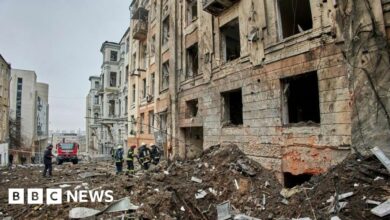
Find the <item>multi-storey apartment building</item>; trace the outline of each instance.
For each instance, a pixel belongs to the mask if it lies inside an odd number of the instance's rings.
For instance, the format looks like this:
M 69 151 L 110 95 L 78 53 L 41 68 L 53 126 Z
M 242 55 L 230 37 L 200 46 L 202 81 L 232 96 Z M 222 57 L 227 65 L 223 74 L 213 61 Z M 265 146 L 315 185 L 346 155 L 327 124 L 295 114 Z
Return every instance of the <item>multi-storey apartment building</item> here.
M 129 39 L 129 30 L 128 28 L 119 43 L 105 41 L 102 45 L 101 50 L 103 57 L 102 71 L 100 77 L 90 77 L 91 85 L 91 89 L 87 99 L 87 147 L 88 151 L 106 154 L 110 152 L 110 150 L 119 145 L 127 146 L 128 128 L 128 81 L 129 63 L 128 56 L 130 48 Z
M 49 86 L 46 84 L 37 82 L 37 76 L 34 71 L 26 70 L 12 69 L 11 72 L 10 97 L 10 118 L 12 127 L 10 127 L 10 150 L 14 155 L 16 161 L 20 161 L 20 157 L 25 157 L 29 162 L 31 158 L 41 158 L 44 149 L 48 143 L 49 110 L 48 97 Z
M 179 54 L 177 38 L 177 22 L 179 18 L 177 10 L 177 5 L 176 1 L 155 1 L 133 0 L 130 6 L 131 12 L 131 17 L 130 28 L 131 32 L 130 67 L 129 102 L 129 128 L 130 134 L 128 142 L 139 145 L 143 142 L 148 144 L 155 143 L 164 147 L 166 153 L 172 153 L 172 145 L 176 128 L 173 122 L 176 111 L 176 80 L 175 76 L 177 57 Z
M 210 146 L 223 143 L 237 143 L 244 152 L 267 168 L 277 171 L 280 177 L 291 181 L 324 172 L 331 166 L 343 160 L 352 148 L 364 152 L 367 141 L 382 146 L 389 140 L 390 119 L 388 115 L 388 89 L 390 84 L 384 69 L 389 54 L 383 48 L 378 55 L 373 55 L 387 43 L 386 29 L 388 3 L 377 0 L 368 2 L 296 0 L 266 0 L 262 1 L 246 0 L 187 0 L 179 2 L 174 0 L 150 1 L 134 0 L 131 4 L 130 40 L 129 121 L 129 143 L 160 142 L 169 151 L 185 158 L 193 158 Z M 368 35 L 353 19 L 375 34 Z M 377 106 L 378 118 L 371 111 L 372 106 Z M 378 62 L 378 71 L 367 61 Z
M 4 166 L 8 164 L 8 157 L 9 137 L 9 89 L 11 77 L 11 65 L 3 58 L 0 53 L 0 166 Z

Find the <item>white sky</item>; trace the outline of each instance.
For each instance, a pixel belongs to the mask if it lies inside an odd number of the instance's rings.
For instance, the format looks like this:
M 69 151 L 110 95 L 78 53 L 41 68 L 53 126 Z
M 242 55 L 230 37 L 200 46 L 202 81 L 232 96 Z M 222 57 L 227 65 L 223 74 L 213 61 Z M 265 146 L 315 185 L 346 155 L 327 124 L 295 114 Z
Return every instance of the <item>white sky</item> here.
M 49 83 L 49 95 L 50 115 L 49 130 L 74 130 L 78 129 L 85 130 L 85 98 L 89 89 L 89 83 L 88 79 L 90 75 L 100 75 L 100 67 L 102 60 L 100 50 L 101 44 L 105 41 L 119 41 L 128 26 L 130 16 L 128 8 L 132 0 L 0 0 L 0 52 L 13 68 L 19 69 L 36 70 L 39 82 Z

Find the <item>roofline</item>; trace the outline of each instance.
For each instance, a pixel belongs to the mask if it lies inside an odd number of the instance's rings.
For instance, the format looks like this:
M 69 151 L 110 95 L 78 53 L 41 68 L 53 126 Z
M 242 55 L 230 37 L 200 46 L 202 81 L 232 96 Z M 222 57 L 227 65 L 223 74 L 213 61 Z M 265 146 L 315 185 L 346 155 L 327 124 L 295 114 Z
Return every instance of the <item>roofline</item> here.
M 105 41 L 102 45 L 100 51 L 103 52 L 103 47 L 104 49 L 105 45 L 109 44 L 113 45 L 120 46 L 120 44 L 115 42 L 107 41 Z
M 5 58 L 0 54 L 0 58 L 5 61 L 5 62 L 7 65 L 10 70 L 11 68 L 11 64 L 7 62 Z
M 101 78 L 98 76 L 90 76 L 89 79 L 90 81 L 92 78 L 99 79 Z
M 128 27 L 122 37 L 120 41 L 121 43 L 122 41 L 129 32 L 130 31 L 130 27 Z

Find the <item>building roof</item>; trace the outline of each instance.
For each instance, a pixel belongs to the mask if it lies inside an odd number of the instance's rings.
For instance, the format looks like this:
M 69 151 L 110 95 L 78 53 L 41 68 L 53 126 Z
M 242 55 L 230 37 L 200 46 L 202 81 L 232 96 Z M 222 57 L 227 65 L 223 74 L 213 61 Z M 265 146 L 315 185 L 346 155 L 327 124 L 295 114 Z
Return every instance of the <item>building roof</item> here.
M 122 41 L 126 36 L 129 32 L 130 31 L 130 27 L 129 26 L 123 35 L 120 41 L 121 43 Z
M 3 61 L 7 64 L 9 69 L 11 69 L 11 64 L 6 61 L 4 57 L 0 54 L 0 58 L 3 60 L 5 60 Z
M 100 51 L 103 52 L 105 46 L 106 47 L 107 46 L 120 47 L 120 44 L 115 42 L 105 41 L 102 45 Z
M 98 76 L 90 76 L 89 78 L 90 82 L 92 79 L 100 79 L 100 77 Z

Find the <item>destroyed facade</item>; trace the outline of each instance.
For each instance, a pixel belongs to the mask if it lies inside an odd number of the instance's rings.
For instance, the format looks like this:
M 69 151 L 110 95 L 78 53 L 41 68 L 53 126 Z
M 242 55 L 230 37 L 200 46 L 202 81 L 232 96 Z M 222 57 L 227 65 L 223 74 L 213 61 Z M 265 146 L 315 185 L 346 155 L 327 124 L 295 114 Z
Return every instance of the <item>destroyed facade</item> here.
M 389 29 L 389 3 L 380 0 L 355 2 L 344 0 L 326 1 L 298 0 L 229 0 L 181 1 L 133 0 L 130 5 L 131 17 L 126 45 L 128 66 L 123 72 L 128 75 L 128 145 L 154 142 L 163 147 L 166 156 L 175 155 L 189 159 L 199 156 L 202 151 L 213 145 L 228 143 L 235 143 L 250 157 L 265 167 L 276 172 L 280 180 L 295 182 L 327 171 L 329 167 L 339 163 L 353 150 L 364 154 L 372 146 L 379 146 L 389 153 L 387 144 L 390 140 L 389 93 L 390 78 L 386 71 L 389 64 L 388 47 Z M 107 43 L 118 51 L 119 45 Z M 108 136 L 104 134 L 94 133 L 100 138 Z M 116 103 L 121 100 L 117 97 L 113 97 Z

